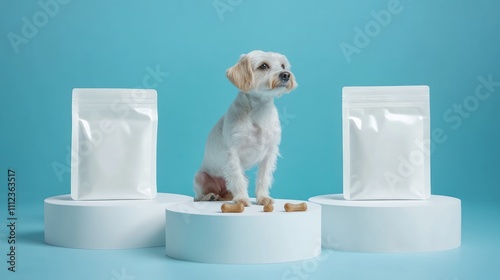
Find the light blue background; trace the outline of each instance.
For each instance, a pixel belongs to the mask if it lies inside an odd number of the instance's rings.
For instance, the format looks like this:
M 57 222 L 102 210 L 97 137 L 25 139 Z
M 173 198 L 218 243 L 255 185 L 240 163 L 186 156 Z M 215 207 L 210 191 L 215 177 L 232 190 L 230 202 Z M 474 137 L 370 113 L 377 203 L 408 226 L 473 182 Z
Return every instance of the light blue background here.
M 500 276 L 498 257 L 500 229 L 499 184 L 499 124 L 500 86 L 483 87 L 480 93 L 490 95 L 480 100 L 475 97 L 476 88 L 481 85 L 480 77 L 500 82 L 500 1 L 419 1 L 401 0 L 398 5 L 391 1 L 252 1 L 248 0 L 192 1 L 66 1 L 48 15 L 37 1 L 0 1 L 0 175 L 0 225 L 5 224 L 7 168 L 16 169 L 18 182 L 18 273 L 7 273 L 5 237 L 8 233 L 5 226 L 0 226 L 0 276 L 10 279 L 57 279 L 120 279 L 122 268 L 136 279 L 168 279 L 206 277 L 217 279 L 252 278 L 269 275 L 270 279 L 280 279 L 294 265 L 305 265 L 310 271 L 302 279 L 493 279 Z M 431 86 L 431 128 L 444 130 L 447 139 L 435 145 L 432 157 L 432 193 L 459 197 L 463 203 L 463 246 L 457 250 L 427 254 L 365 254 L 323 251 L 324 262 L 258 266 L 228 266 L 195 264 L 167 259 L 162 248 L 120 251 L 89 251 L 51 247 L 43 243 L 43 198 L 70 192 L 70 174 L 65 173 L 58 177 L 52 165 L 66 165 L 71 135 L 71 90 L 76 87 L 145 87 L 144 80 L 157 68 L 162 74 L 148 81 L 159 93 L 158 191 L 192 195 L 192 178 L 201 161 L 205 139 L 210 129 L 231 103 L 237 91 L 225 77 L 225 69 L 234 64 L 240 55 L 255 49 L 270 50 L 287 55 L 300 86 L 293 92 L 276 101 L 283 127 L 281 153 L 272 193 L 273 197 L 301 199 L 342 191 L 341 87 L 348 85 L 401 85 L 424 84 Z M 397 5 L 397 10 L 384 25 L 376 24 L 373 13 L 388 9 L 388 5 Z M 23 36 L 24 16 L 29 23 L 38 22 L 37 31 Z M 356 41 L 357 27 L 372 35 L 368 41 Z M 342 51 L 341 44 L 355 45 L 358 51 L 347 57 Z M 26 39 L 18 45 L 9 42 L 14 33 Z M 465 102 L 467 110 L 460 116 L 453 108 Z

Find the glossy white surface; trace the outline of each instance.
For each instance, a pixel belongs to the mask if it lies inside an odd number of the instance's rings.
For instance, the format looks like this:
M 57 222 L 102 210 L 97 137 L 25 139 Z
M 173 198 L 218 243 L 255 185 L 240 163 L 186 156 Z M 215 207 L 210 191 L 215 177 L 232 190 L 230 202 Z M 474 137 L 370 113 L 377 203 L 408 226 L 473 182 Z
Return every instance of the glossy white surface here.
M 164 213 L 165 207 L 181 202 L 192 201 L 192 197 L 182 195 L 163 193 L 158 193 L 157 198 L 150 200 L 110 200 L 88 201 L 76 201 L 71 199 L 70 195 L 64 195 L 47 198 L 44 206 L 45 242 L 49 244 L 64 247 L 88 249 L 123 249 L 148 247 L 164 245 L 165 224 Z
M 459 247 L 461 243 L 461 200 L 452 197 L 432 195 L 429 200 L 401 200 L 353 201 L 345 200 L 341 194 L 333 194 L 313 197 L 308 200 L 322 205 L 322 243 L 325 248 L 347 251 L 370 252 L 419 252 L 448 250 Z
M 284 204 L 288 202 L 299 203 L 303 201 L 283 200 L 275 200 L 274 212 L 263 212 L 263 206 L 254 204 L 249 207 L 245 207 L 244 213 L 222 213 L 220 209 L 223 202 L 189 202 L 168 206 L 166 210 L 166 254 L 173 258 L 203 263 L 238 264 L 278 263 L 303 260 L 317 257 L 321 252 L 321 206 L 307 201 L 307 212 L 285 212 Z

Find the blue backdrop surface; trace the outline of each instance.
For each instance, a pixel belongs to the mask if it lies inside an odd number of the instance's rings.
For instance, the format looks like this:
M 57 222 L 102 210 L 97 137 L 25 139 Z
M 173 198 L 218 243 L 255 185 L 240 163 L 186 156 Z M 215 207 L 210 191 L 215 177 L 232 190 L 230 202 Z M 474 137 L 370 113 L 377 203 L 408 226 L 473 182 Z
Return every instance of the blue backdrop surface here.
M 3 224 L 7 216 L 7 169 L 15 169 L 17 178 L 17 208 L 19 220 L 19 271 L 14 273 L 7 272 L 7 227 L 1 226 L 0 275 L 15 279 L 27 279 L 34 275 L 80 279 L 125 279 L 124 270 L 138 279 L 173 278 L 203 276 L 208 270 L 218 277 L 240 275 L 254 271 L 285 279 L 350 279 L 371 277 L 389 279 L 480 279 L 489 275 L 500 275 L 497 259 L 500 229 L 499 185 L 500 49 L 500 2 L 491 0 L 469 1 L 413 1 L 409 0 L 351 1 L 251 1 L 247 0 L 173 1 L 98 1 L 40 0 L 40 1 L 0 1 L 0 145 L 0 216 Z M 429 85 L 431 92 L 431 127 L 435 134 L 432 156 L 432 193 L 462 198 L 464 211 L 463 246 L 457 250 L 433 254 L 386 255 L 327 252 L 315 262 L 294 264 L 302 267 L 305 274 L 287 273 L 295 265 L 255 266 L 211 266 L 167 260 L 160 249 L 98 252 L 54 248 L 43 244 L 43 198 L 70 192 L 71 90 L 78 87 L 154 88 L 158 91 L 159 115 L 157 175 L 158 191 L 192 195 L 192 178 L 202 159 L 204 144 L 208 132 L 236 96 L 237 90 L 225 77 L 225 70 L 234 64 L 241 54 L 256 49 L 279 52 L 288 56 L 299 85 L 298 89 L 276 101 L 283 129 L 281 149 L 272 195 L 278 198 L 306 199 L 317 195 L 342 192 L 341 88 L 348 85 Z M 356 264 L 363 264 L 367 270 L 359 270 Z

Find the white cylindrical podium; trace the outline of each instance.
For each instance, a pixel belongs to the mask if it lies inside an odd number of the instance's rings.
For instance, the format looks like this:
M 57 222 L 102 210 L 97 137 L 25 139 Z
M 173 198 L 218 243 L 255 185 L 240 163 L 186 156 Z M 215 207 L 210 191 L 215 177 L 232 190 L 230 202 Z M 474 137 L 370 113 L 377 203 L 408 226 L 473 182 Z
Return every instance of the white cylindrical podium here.
M 74 248 L 89 249 L 124 249 L 160 246 L 165 245 L 165 208 L 169 205 L 188 201 L 192 201 L 192 197 L 174 194 L 158 193 L 157 197 L 151 200 L 113 200 L 91 201 L 76 201 L 71 199 L 70 195 L 64 195 L 47 198 L 44 204 L 45 242 L 52 245 Z
M 307 202 L 307 212 L 285 212 L 284 204 L 288 202 L 299 203 L 303 201 L 275 200 L 274 212 L 263 212 L 263 205 L 254 205 L 245 208 L 244 213 L 221 213 L 222 202 L 190 202 L 167 206 L 166 211 L 166 254 L 172 258 L 205 263 L 234 264 L 247 264 L 278 263 L 303 260 L 318 256 L 321 252 L 321 207 L 316 204 Z
M 432 195 L 429 200 L 388 200 L 366 201 L 353 201 L 345 200 L 341 194 L 334 194 L 313 197 L 308 200 L 322 205 L 322 247 L 346 251 L 369 252 L 423 252 L 447 250 L 459 247 L 461 243 L 461 200 L 452 197 Z

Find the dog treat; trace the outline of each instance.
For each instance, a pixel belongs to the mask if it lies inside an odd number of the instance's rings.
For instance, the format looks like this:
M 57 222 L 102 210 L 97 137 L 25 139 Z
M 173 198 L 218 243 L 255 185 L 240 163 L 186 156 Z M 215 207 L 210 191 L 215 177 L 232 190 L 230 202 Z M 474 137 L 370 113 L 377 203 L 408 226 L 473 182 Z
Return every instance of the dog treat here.
M 275 207 L 271 204 L 265 204 L 263 208 L 264 212 L 273 212 L 274 208 Z
M 304 202 L 296 204 L 289 203 L 286 203 L 284 206 L 286 212 L 304 211 L 308 210 L 307 209 L 307 204 Z
M 242 213 L 244 210 L 244 205 L 240 203 L 236 204 L 229 204 L 225 203 L 221 205 L 221 211 L 224 213 Z

